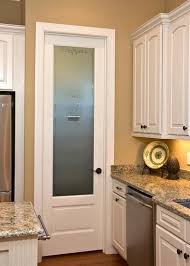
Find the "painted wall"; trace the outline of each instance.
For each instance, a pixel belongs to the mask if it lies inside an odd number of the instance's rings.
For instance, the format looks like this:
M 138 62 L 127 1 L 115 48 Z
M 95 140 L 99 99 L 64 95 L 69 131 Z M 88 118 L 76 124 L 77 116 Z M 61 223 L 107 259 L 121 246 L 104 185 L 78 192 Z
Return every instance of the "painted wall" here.
M 165 11 L 168 12 L 174 9 L 178 6 L 186 1 L 187 0 L 165 0 Z
M 25 128 L 25 190 L 25 198 L 29 200 L 33 199 L 34 151 L 34 95 L 35 43 L 35 22 L 38 21 L 59 23 L 109 28 L 116 29 L 116 111 L 115 134 L 115 163 L 135 163 L 139 161 L 144 144 L 147 140 L 131 138 L 132 110 L 132 54 L 130 38 L 130 34 L 139 26 L 147 20 L 160 12 L 164 11 L 164 0 L 159 0 L 155 1 L 149 0 L 95 0 L 53 0 L 26 0 L 26 79 Z
M 24 0 L 18 1 L 4 0 L 0 0 L 0 23 L 13 24 L 24 24 L 25 17 L 24 12 Z

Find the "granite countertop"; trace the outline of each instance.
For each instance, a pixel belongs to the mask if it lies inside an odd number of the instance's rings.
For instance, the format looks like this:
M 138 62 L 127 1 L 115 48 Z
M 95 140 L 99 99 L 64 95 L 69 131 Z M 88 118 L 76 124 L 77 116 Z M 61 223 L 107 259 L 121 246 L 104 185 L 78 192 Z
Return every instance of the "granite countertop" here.
M 186 178 L 181 178 L 178 180 L 170 180 L 160 177 L 156 175 L 142 175 L 138 167 L 134 167 L 130 165 L 119 166 L 115 165 L 116 166 L 112 166 L 111 172 L 113 178 L 118 180 L 128 185 L 130 185 L 140 190 L 153 196 L 153 200 L 155 203 L 160 205 L 190 221 L 190 209 L 182 206 L 174 202 L 174 200 L 178 200 L 182 201 L 187 199 L 190 200 L 190 175 L 187 171 Z M 189 176 L 189 181 L 187 177 L 187 176 Z
M 37 238 L 39 234 L 42 234 L 42 229 L 40 225 L 32 204 L 33 203 L 27 202 L 22 202 L 18 203 L 10 202 L 2 202 L 4 203 L 0 203 L 0 240 L 2 239 L 13 238 Z

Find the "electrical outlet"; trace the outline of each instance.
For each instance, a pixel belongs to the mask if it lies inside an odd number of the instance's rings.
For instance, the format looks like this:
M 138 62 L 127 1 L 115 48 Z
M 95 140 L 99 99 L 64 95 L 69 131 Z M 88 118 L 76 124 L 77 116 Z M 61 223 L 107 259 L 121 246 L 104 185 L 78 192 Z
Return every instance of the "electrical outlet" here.
M 189 165 L 190 167 L 190 152 L 187 152 L 187 165 Z

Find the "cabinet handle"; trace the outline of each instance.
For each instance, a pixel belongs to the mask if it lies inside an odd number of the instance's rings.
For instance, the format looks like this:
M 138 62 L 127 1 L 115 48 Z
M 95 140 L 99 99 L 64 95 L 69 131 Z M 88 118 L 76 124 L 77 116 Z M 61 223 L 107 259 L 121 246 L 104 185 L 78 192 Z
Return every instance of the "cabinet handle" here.
M 182 252 L 182 250 L 178 249 L 177 248 L 177 253 L 179 256 Z M 184 255 L 185 257 L 185 254 Z
M 117 202 L 120 200 L 117 198 L 114 200 Z
M 49 240 L 50 238 L 50 236 L 45 226 L 41 216 L 39 215 L 38 214 L 38 218 L 42 228 L 43 228 L 44 234 L 38 236 L 38 240 Z
M 183 126 L 183 129 L 184 131 L 188 129 L 187 128 L 186 126 Z
M 189 258 L 189 254 L 185 253 L 184 254 L 184 259 L 188 260 L 187 259 Z
M 123 189 L 117 186 L 116 189 L 121 191 Z

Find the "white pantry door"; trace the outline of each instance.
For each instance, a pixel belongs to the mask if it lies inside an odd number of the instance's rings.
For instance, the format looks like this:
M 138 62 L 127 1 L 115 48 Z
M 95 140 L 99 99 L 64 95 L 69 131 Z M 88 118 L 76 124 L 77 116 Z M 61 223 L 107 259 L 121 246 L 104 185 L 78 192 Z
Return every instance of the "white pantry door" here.
M 105 90 L 105 45 L 103 39 L 97 38 L 70 36 L 46 35 L 45 40 L 45 48 L 44 61 L 45 65 L 44 78 L 44 124 L 43 181 L 43 217 L 51 236 L 51 240 L 44 242 L 42 249 L 42 255 L 46 256 L 96 250 L 101 250 L 103 246 L 102 239 L 103 215 L 103 206 L 104 144 Z

